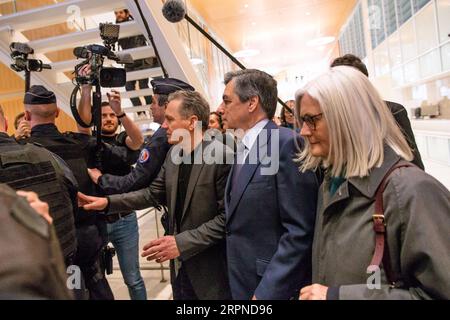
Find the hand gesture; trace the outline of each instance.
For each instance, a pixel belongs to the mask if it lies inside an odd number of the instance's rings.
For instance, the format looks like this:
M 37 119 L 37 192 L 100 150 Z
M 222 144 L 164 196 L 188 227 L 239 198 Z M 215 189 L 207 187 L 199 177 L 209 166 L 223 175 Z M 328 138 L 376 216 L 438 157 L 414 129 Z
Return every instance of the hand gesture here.
M 109 104 L 111 108 L 115 113 L 116 115 L 120 115 L 122 112 L 121 103 L 121 99 L 120 94 L 118 91 L 114 90 L 112 90 L 111 93 L 107 93 L 108 101 L 109 99 Z
M 148 262 L 155 259 L 157 263 L 161 263 L 168 260 L 174 259 L 180 256 L 180 253 L 175 240 L 175 236 L 164 236 L 164 237 L 154 240 L 144 246 L 143 250 L 142 257 L 147 257 Z
M 108 203 L 108 199 L 104 197 L 99 197 L 89 196 L 84 194 L 80 192 L 79 191 L 77 195 L 78 197 L 78 206 L 88 211 L 90 210 L 101 211 L 105 209 L 107 207 Z

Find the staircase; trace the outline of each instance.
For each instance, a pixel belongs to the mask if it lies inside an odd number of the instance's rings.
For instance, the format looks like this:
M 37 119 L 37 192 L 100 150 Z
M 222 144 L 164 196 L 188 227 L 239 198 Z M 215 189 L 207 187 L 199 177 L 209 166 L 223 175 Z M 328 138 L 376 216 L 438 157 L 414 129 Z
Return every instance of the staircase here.
M 120 38 L 143 34 L 150 45 L 146 30 L 138 9 L 139 5 L 150 29 L 163 64 L 169 76 L 181 79 L 189 83 L 201 93 L 205 93 L 188 57 L 184 50 L 173 25 L 165 20 L 161 12 L 163 3 L 159 0 L 70 0 L 55 4 L 4 16 L 0 16 L 0 61 L 8 66 L 12 63 L 9 46 L 10 42 L 24 42 L 34 49 L 35 53 L 33 57 L 51 65 L 53 69 L 32 73 L 31 84 L 40 84 L 45 86 L 56 94 L 59 107 L 71 116 L 69 101 L 71 93 L 74 87 L 70 75 L 75 65 L 82 61 L 67 53 L 75 47 L 91 44 L 102 44 L 98 27 L 99 22 L 115 22 L 114 9 L 127 8 L 135 20 L 120 24 Z M 144 96 L 153 94 L 151 89 L 138 90 L 126 92 L 124 87 L 116 89 L 122 92 L 123 110 L 133 117 L 139 125 L 149 125 L 152 121 L 151 116 L 146 118 L 138 117 L 137 112 L 150 110 L 148 105 L 133 107 L 130 98 L 139 97 L 144 105 Z M 61 35 L 41 39 L 31 40 L 25 36 L 36 29 L 64 25 L 77 28 Z M 162 69 L 158 67 L 127 73 L 127 80 L 135 80 L 163 76 Z M 154 47 L 147 46 L 122 51 L 129 53 L 135 59 L 141 59 L 155 56 Z M 65 52 L 66 59 L 54 59 L 54 51 Z M 112 61 L 106 60 L 105 65 L 119 66 Z M 106 92 L 110 89 L 105 88 L 101 91 L 106 99 Z M 20 76 L 25 77 L 23 71 Z

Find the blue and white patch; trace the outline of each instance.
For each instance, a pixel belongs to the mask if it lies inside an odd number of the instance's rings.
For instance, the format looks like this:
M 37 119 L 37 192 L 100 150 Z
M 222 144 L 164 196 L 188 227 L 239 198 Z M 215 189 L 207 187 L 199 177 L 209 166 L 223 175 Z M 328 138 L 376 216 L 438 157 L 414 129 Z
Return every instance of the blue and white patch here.
M 139 156 L 138 162 L 142 164 L 147 162 L 149 160 L 150 156 L 150 153 L 149 152 L 145 147 L 141 152 Z

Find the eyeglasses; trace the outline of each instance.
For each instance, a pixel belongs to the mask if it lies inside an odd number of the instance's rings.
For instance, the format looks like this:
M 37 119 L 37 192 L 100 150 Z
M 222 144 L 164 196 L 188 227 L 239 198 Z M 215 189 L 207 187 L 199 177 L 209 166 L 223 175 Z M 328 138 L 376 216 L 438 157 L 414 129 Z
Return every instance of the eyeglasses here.
M 302 117 L 301 115 L 299 118 L 299 122 L 300 128 L 302 128 L 304 123 L 306 123 L 306 124 L 310 130 L 316 130 L 316 123 L 321 119 L 323 114 L 321 113 L 317 114 L 312 116 L 306 115 Z

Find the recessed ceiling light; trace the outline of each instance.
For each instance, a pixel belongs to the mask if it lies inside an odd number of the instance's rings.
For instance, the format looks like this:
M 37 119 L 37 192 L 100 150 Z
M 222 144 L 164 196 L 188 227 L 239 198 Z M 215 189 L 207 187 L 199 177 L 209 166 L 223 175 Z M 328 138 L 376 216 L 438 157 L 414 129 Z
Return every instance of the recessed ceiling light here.
M 254 26 L 256 25 L 256 22 L 252 22 L 251 25 Z
M 308 16 L 312 14 L 310 12 L 306 12 L 307 17 Z
M 199 65 L 204 63 L 203 59 L 199 58 L 191 58 L 190 60 L 193 65 Z
M 246 4 L 245 3 L 244 8 L 248 8 L 249 6 L 250 5 Z
M 334 40 L 335 42 L 335 37 L 331 36 L 324 36 L 326 37 L 321 37 L 311 40 L 307 42 L 307 46 L 313 47 L 316 46 L 323 46 L 333 42 Z
M 259 54 L 260 52 L 259 50 L 255 49 L 245 49 L 234 53 L 234 56 L 237 58 L 243 58 L 255 56 Z

